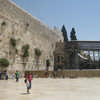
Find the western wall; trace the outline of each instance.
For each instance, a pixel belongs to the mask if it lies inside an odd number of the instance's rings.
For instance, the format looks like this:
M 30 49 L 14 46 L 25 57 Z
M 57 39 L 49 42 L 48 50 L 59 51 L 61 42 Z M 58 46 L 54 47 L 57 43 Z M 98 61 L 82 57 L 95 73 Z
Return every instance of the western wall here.
M 36 65 L 34 50 L 34 48 L 38 48 L 41 50 L 42 54 L 40 57 L 39 64 L 39 70 L 45 70 L 46 68 L 46 59 L 49 58 L 51 63 L 50 70 L 53 70 L 54 59 L 53 52 L 55 48 L 55 44 L 56 42 L 61 40 L 63 41 L 62 33 L 56 28 L 53 30 L 51 29 L 36 18 L 32 16 L 28 13 L 19 7 L 11 1 L 9 0 L 0 0 L 0 58 L 6 58 L 10 61 L 10 65 L 7 68 L 8 71 L 12 71 L 13 72 L 17 70 L 21 71 L 25 70 L 29 71 L 30 70 L 37 70 Z M 21 51 L 23 45 L 26 45 L 24 44 L 29 44 L 30 48 L 29 49 L 29 56 L 26 67 L 24 68 L 22 64 L 21 55 L 22 52 Z M 18 52 L 17 53 L 15 56 L 15 61 L 13 61 L 13 58 L 11 54 L 10 56 L 10 52 L 13 51 L 11 47 L 10 46 L 10 40 L 11 38 L 15 38 L 16 40 L 16 47 Z M 0 67 L 1 70 L 3 68 L 1 67 Z

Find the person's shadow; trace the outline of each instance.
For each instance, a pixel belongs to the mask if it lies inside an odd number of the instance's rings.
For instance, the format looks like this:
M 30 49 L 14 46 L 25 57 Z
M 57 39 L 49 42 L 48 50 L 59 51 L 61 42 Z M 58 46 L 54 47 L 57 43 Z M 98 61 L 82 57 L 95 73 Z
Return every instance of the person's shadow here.
M 21 95 L 27 95 L 32 93 L 21 93 Z

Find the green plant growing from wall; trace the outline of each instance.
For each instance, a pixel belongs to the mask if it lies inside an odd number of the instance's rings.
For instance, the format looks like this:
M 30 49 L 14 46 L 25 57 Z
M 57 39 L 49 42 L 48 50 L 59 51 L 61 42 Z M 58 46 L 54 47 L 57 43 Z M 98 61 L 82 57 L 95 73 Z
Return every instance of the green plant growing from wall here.
M 1 26 L 5 26 L 7 24 L 3 21 L 1 25 Z
M 28 61 L 29 53 L 29 44 L 26 44 L 22 46 L 22 58 L 24 67 L 25 69 L 26 63 Z
M 8 67 L 9 66 L 9 62 L 8 59 L 4 58 L 0 58 L 0 66 L 3 67 Z
M 10 38 L 10 44 L 13 45 L 11 46 L 15 48 L 16 46 L 16 42 L 15 38 Z
M 39 69 L 39 59 L 42 53 L 40 49 L 39 48 L 35 48 L 34 50 L 35 52 L 35 56 L 37 68 L 38 71 Z
M 10 38 L 10 53 L 13 58 L 13 62 L 15 62 L 15 56 L 18 51 L 16 48 L 16 39 L 14 38 Z

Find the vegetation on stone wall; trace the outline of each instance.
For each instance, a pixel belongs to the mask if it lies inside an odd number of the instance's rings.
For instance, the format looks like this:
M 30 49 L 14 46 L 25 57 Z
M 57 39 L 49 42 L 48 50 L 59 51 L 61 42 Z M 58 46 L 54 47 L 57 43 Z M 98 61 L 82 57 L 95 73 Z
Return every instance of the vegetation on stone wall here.
M 1 26 L 5 26 L 7 24 L 3 21 L 1 25 Z
M 8 59 L 4 58 L 0 58 L 0 66 L 4 67 L 8 67 L 9 66 L 9 62 Z
M 16 39 L 12 37 L 10 39 L 10 50 L 9 51 L 10 55 L 12 58 L 13 59 L 12 62 L 13 64 L 15 61 L 15 56 L 17 52 L 18 54 L 18 51 L 16 47 Z
M 28 57 L 29 55 L 29 44 L 26 44 L 22 46 L 22 57 Z
M 10 41 L 10 43 L 12 47 L 16 47 L 16 42 L 15 38 L 11 38 Z
M 38 48 L 36 48 L 34 49 L 36 62 L 37 68 L 38 71 L 39 69 L 39 64 L 38 66 L 39 62 L 39 59 L 42 53 L 40 49 Z
M 29 53 L 29 44 L 26 44 L 22 46 L 22 55 L 21 55 L 24 67 L 26 66 L 26 62 L 28 61 Z

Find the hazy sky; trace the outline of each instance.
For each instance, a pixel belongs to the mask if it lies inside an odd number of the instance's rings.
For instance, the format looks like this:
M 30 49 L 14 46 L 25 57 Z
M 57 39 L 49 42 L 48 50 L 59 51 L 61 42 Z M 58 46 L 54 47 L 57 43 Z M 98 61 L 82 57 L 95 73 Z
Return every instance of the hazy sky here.
M 64 24 L 67 30 L 68 36 L 70 36 L 70 32 L 72 27 L 74 27 L 76 31 L 76 35 L 79 41 L 80 40 L 100 40 L 100 0 L 11 0 L 14 2 L 22 8 L 26 10 L 26 11 L 30 13 L 44 23 L 53 29 L 54 26 L 56 26 L 61 30 L 62 25 Z

